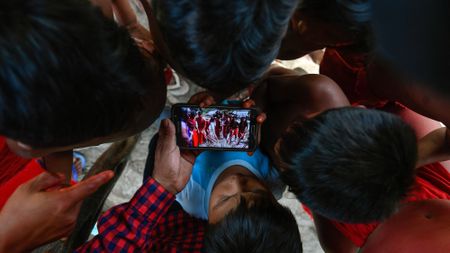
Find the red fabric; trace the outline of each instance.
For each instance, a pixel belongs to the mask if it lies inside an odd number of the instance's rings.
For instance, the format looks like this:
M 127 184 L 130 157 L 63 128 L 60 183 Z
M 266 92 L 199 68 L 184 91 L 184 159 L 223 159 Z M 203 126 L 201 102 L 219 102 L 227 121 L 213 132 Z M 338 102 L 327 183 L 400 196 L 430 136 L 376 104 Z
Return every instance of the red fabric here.
M 0 187 L 7 182 L 23 169 L 30 161 L 30 159 L 21 158 L 11 151 L 6 143 L 6 138 L 0 135 Z
M 199 135 L 198 130 L 195 130 L 191 133 L 193 133 L 192 135 L 192 139 L 193 147 L 198 147 L 199 145 L 200 140 L 198 139 L 200 139 Z
M 44 170 L 37 161 L 34 159 L 29 161 L 29 163 L 19 172 L 12 178 L 7 182 L 4 185 L 0 186 L 0 210 L 1 210 L 9 198 L 19 186 L 25 183 L 39 175 L 44 172 Z
M 412 189 L 408 194 L 404 202 L 409 202 L 433 199 L 443 199 L 450 200 L 450 173 L 439 163 L 434 163 L 418 169 L 416 177 L 416 182 Z M 363 224 L 348 224 L 335 221 L 331 221 L 334 226 L 344 235 L 352 241 L 355 245 L 359 247 L 363 246 L 371 233 L 375 230 L 379 223 Z
M 369 87 L 367 77 L 367 67 L 368 54 L 364 53 L 356 52 L 350 48 L 344 47 L 339 47 L 335 48 L 326 48 L 323 59 L 320 66 L 320 73 L 329 77 L 337 83 L 343 91 L 349 100 L 351 104 L 369 104 L 374 106 L 372 107 L 381 107 L 388 101 L 380 101 L 377 97 L 373 95 Z
M 159 184 L 154 179 L 150 178 L 136 193 L 130 202 L 117 206 L 110 209 L 99 218 L 98 225 L 99 234 L 74 252 L 157 252 L 161 253 L 190 252 L 203 252 L 204 236 L 206 223 L 187 214 L 175 200 L 175 196 L 167 191 L 164 187 Z
M 5 141 L 5 138 L 0 136 L 0 210 L 15 190 L 22 184 L 26 182 L 40 174 L 44 171 L 36 160 L 37 159 L 25 159 L 18 156 L 16 154 L 9 150 L 8 146 Z

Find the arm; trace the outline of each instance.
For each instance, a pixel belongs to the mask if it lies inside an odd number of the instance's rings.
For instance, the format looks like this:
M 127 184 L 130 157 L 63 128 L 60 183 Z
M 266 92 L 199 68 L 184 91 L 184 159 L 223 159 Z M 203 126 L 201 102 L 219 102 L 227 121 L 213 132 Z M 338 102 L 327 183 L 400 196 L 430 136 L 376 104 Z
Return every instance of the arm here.
M 428 164 L 449 160 L 450 160 L 450 146 L 449 144 L 450 132 L 445 126 L 432 132 L 420 139 L 418 143 L 418 161 L 416 167 L 421 167 Z
M 155 153 L 155 168 L 152 177 L 138 191 L 130 202 L 113 208 L 103 215 L 99 222 L 99 228 L 100 234 L 77 250 L 77 252 L 106 252 L 126 250 L 130 252 L 147 251 L 156 243 L 162 241 L 168 245 L 171 241 L 177 247 L 186 246 L 190 241 L 184 237 L 171 238 L 170 231 L 174 230 L 174 225 L 181 223 L 191 225 L 195 223 L 195 219 L 181 212 L 173 214 L 168 212 L 175 199 L 175 194 L 181 191 L 186 185 L 190 177 L 195 157 L 191 154 L 181 154 L 176 144 L 175 127 L 168 119 L 161 122 L 158 142 Z M 200 238 L 202 233 L 193 235 Z M 179 230 L 184 227 L 175 227 Z M 174 240 L 187 240 L 181 242 Z
M 130 5 L 129 0 L 112 0 L 113 7 L 115 12 L 116 12 L 119 24 L 124 26 L 137 25 L 138 21 L 133 9 Z
M 34 179 L 20 186 L 9 199 L 3 208 L 0 213 L 0 252 L 16 253 L 23 252 L 28 252 L 40 246 L 69 235 L 74 228 L 81 204 L 83 200 L 112 178 L 113 174 L 110 170 L 91 177 L 73 186 L 66 188 L 62 188 L 61 184 L 65 181 L 63 176 L 58 177 L 45 172 Z
M 109 210 L 99 218 L 98 228 L 100 234 L 76 250 L 76 252 L 98 252 L 119 251 L 125 248 L 132 252 L 140 250 L 150 249 L 152 242 L 162 238 L 151 238 L 152 232 L 160 227 L 165 225 L 158 222 L 165 216 L 175 199 L 174 195 L 168 191 L 154 179 L 150 178 L 137 192 L 129 203 L 117 206 Z M 159 237 L 164 237 L 164 234 L 160 234 Z
M 323 250 L 327 253 L 356 253 L 357 247 L 353 243 L 335 228 L 331 222 L 327 219 L 317 214 L 313 214 L 315 226 L 317 231 L 318 238 Z
M 409 80 L 398 75 L 398 71 L 389 66 L 389 64 L 378 59 L 376 59 L 368 66 L 368 80 L 370 88 L 379 99 L 397 101 L 408 107 L 410 109 L 426 117 L 441 122 L 446 126 L 450 125 L 450 103 L 450 98 L 436 92 L 423 85 L 419 85 L 414 83 Z

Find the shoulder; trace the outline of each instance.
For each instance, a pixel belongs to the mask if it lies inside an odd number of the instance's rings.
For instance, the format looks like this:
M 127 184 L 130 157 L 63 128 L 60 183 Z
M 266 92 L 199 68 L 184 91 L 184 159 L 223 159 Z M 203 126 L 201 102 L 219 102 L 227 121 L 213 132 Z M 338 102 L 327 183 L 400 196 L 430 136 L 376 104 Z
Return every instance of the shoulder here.
M 402 208 L 398 213 L 394 215 L 377 227 L 368 240 L 362 251 L 363 253 L 378 252 L 389 252 L 389 249 L 395 248 L 397 252 L 450 252 L 450 241 L 447 239 L 450 232 L 450 227 L 441 225 L 450 223 L 450 202 L 443 200 L 429 200 L 425 201 L 418 201 L 409 203 Z M 399 242 L 409 242 L 400 245 Z

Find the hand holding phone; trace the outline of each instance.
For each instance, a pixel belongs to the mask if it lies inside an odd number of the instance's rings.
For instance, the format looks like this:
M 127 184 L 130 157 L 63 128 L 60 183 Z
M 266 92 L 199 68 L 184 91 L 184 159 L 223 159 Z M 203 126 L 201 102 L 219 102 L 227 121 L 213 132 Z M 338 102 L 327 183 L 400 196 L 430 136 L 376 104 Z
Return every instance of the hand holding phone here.
M 186 104 L 175 104 L 172 109 L 172 119 L 176 126 L 177 134 L 177 143 L 179 147 L 183 149 L 204 150 L 214 150 L 245 151 L 249 152 L 255 150 L 257 145 L 258 133 L 257 120 L 258 112 L 254 109 L 249 109 L 225 106 L 218 106 L 203 108 L 199 106 Z

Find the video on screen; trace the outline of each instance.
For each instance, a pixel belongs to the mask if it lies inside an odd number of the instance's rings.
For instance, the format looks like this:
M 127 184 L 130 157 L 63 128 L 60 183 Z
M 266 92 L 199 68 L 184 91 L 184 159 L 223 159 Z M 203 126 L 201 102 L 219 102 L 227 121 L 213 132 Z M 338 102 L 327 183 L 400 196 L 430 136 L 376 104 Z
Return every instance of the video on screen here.
M 249 110 L 208 108 L 195 108 L 183 107 L 180 108 L 181 140 L 182 138 L 181 145 L 190 148 L 218 148 L 241 149 L 248 149 L 249 147 L 251 116 L 251 111 Z

